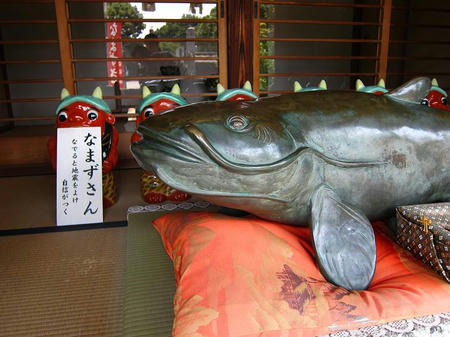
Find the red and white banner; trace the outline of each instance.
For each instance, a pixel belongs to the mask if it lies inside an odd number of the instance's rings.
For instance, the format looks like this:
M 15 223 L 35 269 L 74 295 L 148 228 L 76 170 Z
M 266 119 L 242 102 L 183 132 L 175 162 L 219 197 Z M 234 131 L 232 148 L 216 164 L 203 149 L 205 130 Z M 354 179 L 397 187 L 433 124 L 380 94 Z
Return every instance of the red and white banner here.
M 107 61 L 107 67 L 108 77 L 123 77 L 123 63 L 120 61 Z M 114 41 L 115 42 L 107 42 L 107 58 L 122 58 L 123 53 L 122 50 L 122 43 Z M 119 39 L 121 36 L 122 22 L 107 22 L 107 39 Z M 118 80 L 114 79 L 107 82 L 112 86 Z M 119 81 L 120 88 L 124 88 L 124 80 Z

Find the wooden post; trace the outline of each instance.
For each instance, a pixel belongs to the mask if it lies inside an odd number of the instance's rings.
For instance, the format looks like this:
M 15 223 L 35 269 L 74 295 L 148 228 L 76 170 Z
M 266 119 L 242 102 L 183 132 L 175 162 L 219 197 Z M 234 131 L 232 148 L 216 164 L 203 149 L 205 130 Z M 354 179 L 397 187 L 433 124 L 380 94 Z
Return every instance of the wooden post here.
M 74 75 L 72 61 L 72 54 L 71 50 L 69 29 L 68 22 L 68 13 L 65 0 L 54 0 L 57 24 L 58 36 L 60 55 L 60 60 L 62 69 L 62 73 L 64 86 L 72 95 L 76 95 L 76 89 L 74 79 Z
M 241 59 L 240 54 L 241 38 L 242 36 L 241 31 L 242 31 L 240 14 L 241 16 L 241 8 L 240 1 L 233 0 L 229 0 L 227 3 L 228 25 L 228 41 L 230 41 L 228 48 L 228 67 L 229 71 L 228 78 L 228 84 L 233 88 L 239 87 L 240 76 L 241 70 Z
M 253 12 L 253 92 L 258 95 L 260 90 L 260 82 L 259 84 L 260 78 L 260 5 L 259 0 L 253 0 L 254 5 Z
M 228 41 L 230 42 L 228 48 L 228 67 L 229 71 L 228 78 L 230 88 L 234 88 L 241 87 L 247 80 L 252 81 L 254 77 L 253 68 L 254 70 L 253 59 L 253 20 L 254 0 L 228 0 Z
M 246 0 L 248 1 L 243 1 L 242 6 L 243 35 L 242 39 L 243 53 L 242 57 L 243 59 L 243 69 L 240 81 L 240 86 L 244 85 L 244 82 L 248 80 L 253 82 L 254 77 L 253 70 L 254 72 L 253 55 L 254 54 L 253 47 L 254 49 L 253 41 L 254 37 L 253 33 L 254 27 L 253 29 L 254 11 L 255 9 L 253 0 Z M 252 83 L 252 87 L 256 84 Z
M 382 78 L 386 80 L 388 60 L 389 49 L 390 35 L 391 19 L 392 7 L 392 0 L 384 0 L 383 5 L 383 13 L 381 31 L 381 39 L 378 58 L 379 57 L 377 73 L 377 81 Z
M 227 17 L 225 0 L 219 0 L 217 4 L 218 8 L 218 24 L 218 48 L 219 66 L 219 81 L 226 89 L 228 85 L 228 70 L 227 53 Z

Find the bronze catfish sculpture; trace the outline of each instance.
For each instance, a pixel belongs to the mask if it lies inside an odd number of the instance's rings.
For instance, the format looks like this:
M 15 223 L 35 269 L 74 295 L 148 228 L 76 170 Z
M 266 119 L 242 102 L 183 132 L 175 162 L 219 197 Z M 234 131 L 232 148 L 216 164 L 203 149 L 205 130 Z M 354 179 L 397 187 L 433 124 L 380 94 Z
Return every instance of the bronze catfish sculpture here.
M 138 130 L 144 139 L 130 147 L 139 164 L 146 170 L 153 170 L 164 182 L 175 188 L 198 196 L 215 204 L 246 211 L 263 218 L 287 224 L 300 225 L 309 223 L 319 266 L 323 274 L 330 282 L 348 289 L 366 289 L 370 283 L 375 269 L 376 251 L 373 230 L 369 221 L 392 215 L 396 205 L 450 200 L 450 114 L 445 111 L 426 107 L 418 103 L 425 96 L 430 86 L 429 78 L 417 78 L 388 94 L 379 96 L 360 92 L 324 91 L 297 93 L 268 98 L 255 102 L 215 102 L 201 103 L 180 107 L 141 123 Z

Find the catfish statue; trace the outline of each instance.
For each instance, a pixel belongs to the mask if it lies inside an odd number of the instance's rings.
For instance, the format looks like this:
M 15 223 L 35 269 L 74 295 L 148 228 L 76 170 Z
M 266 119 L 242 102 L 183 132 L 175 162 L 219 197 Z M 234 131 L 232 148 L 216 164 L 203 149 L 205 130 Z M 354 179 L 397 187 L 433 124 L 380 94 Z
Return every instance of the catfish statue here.
M 366 289 L 375 273 L 376 249 L 374 235 L 370 221 L 393 216 L 395 206 L 402 205 L 450 200 L 450 115 L 446 111 L 429 108 L 419 103 L 431 86 L 428 78 L 417 78 L 384 95 L 375 95 L 363 92 L 323 90 L 288 94 L 252 102 L 206 102 L 180 107 L 141 123 L 138 130 L 144 139 L 130 147 L 132 152 L 143 169 L 152 170 L 167 184 L 221 206 L 243 210 L 265 219 L 293 225 L 309 225 L 319 268 L 327 280 L 346 289 Z

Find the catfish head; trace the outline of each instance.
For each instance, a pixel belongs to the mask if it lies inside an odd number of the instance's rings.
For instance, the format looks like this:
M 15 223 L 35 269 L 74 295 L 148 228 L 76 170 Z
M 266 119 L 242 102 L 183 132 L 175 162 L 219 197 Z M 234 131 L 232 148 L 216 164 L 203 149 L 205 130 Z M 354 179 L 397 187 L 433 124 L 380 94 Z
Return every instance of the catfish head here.
M 199 103 L 176 108 L 160 115 L 155 116 L 149 121 L 143 121 L 137 128 L 143 139 L 131 146 L 131 151 L 140 165 L 146 170 L 153 171 L 167 184 L 177 189 L 202 196 L 253 198 L 283 201 L 292 197 L 285 191 L 292 183 L 291 179 L 297 167 L 295 163 L 304 149 L 298 141 L 298 131 L 283 117 L 282 110 L 275 104 L 264 102 L 225 101 Z

